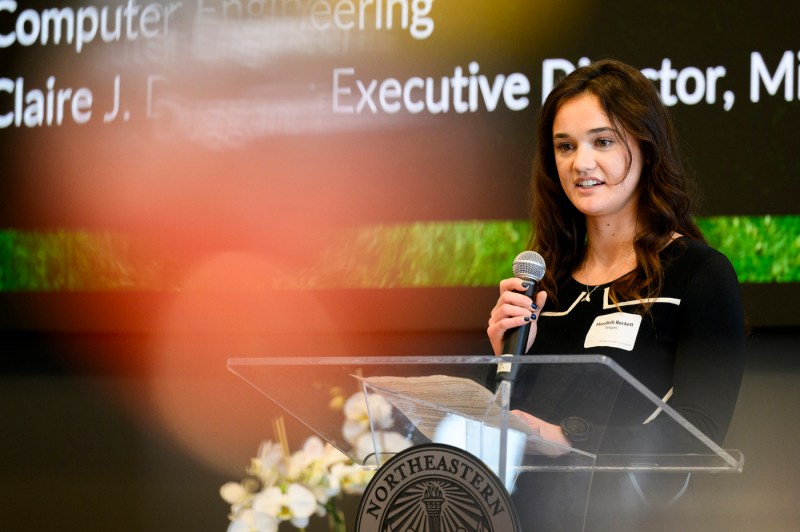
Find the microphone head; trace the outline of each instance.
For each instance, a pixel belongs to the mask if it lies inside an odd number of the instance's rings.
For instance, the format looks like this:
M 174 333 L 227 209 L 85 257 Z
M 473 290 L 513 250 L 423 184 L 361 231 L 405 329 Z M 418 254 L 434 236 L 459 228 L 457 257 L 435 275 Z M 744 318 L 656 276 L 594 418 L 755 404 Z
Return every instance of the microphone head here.
M 515 277 L 525 280 L 539 282 L 543 277 L 545 273 L 545 262 L 541 255 L 533 251 L 524 251 L 517 256 L 514 261 L 512 267 Z

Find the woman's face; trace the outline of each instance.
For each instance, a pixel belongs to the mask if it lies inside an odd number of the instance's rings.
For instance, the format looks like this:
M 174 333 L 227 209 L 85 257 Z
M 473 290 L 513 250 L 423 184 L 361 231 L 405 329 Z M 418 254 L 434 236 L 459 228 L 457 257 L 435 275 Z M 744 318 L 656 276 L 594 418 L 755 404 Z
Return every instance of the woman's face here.
M 629 138 L 626 132 L 616 129 L 604 112 L 598 98 L 590 93 L 584 93 L 562 103 L 555 116 L 553 132 L 554 155 L 561 185 L 573 205 L 587 217 L 627 216 L 636 219 L 636 201 L 638 197 L 637 187 L 642 169 L 642 154 L 637 142 Z M 629 153 L 625 140 L 630 148 Z

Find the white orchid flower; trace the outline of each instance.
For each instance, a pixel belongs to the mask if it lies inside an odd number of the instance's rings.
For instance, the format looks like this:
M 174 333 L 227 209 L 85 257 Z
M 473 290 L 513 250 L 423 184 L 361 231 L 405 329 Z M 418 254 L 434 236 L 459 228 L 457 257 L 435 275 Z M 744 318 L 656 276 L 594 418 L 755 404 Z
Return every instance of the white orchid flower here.
M 242 512 L 236 519 L 232 520 L 227 529 L 227 532 L 278 532 L 280 521 L 276 518 L 267 514 L 248 509 Z
M 325 465 L 323 461 L 325 450 L 324 444 L 321 439 L 315 436 L 311 436 L 306 441 L 301 449 L 290 456 L 287 468 L 287 474 L 288 478 L 293 480 L 302 479 L 307 481 L 311 478 L 324 474 Z
M 362 459 L 368 459 L 373 453 L 378 454 L 396 454 L 412 446 L 412 441 L 396 431 L 376 431 L 373 433 L 365 433 L 357 440 L 355 449 L 356 455 Z
M 390 403 L 384 398 L 378 394 L 372 393 L 365 400 L 365 396 L 362 392 L 357 392 L 346 401 L 344 408 L 344 412 L 346 420 L 356 420 L 369 424 L 370 415 L 374 423 L 382 428 L 387 428 L 391 426 L 393 422 L 392 415 L 393 409 Z
M 228 532 L 278 532 L 280 522 L 289 521 L 297 528 L 305 528 L 314 514 L 324 517 L 329 509 L 327 504 L 336 509 L 335 498 L 344 491 L 349 494 L 362 493 L 374 473 L 355 466 L 348 457 L 332 445 L 315 436 L 311 436 L 304 443 L 303 447 L 292 455 L 285 456 L 285 444 L 263 441 L 256 457 L 251 459 L 247 477 L 240 482 L 228 482 L 220 487 L 221 498 L 231 505 Z M 353 445 L 361 441 L 361 446 L 372 448 L 371 442 L 364 440 L 365 435 L 371 438 L 368 411 L 373 414 L 373 422 L 379 421 L 379 428 L 391 423 L 392 406 L 380 396 L 371 396 L 369 406 L 361 393 L 351 398 L 348 410 L 352 419 L 347 422 L 355 425 Z M 400 434 L 375 430 L 382 449 L 406 448 L 406 440 Z
M 318 459 L 323 457 L 325 449 L 325 444 L 318 436 L 312 436 L 307 438 L 302 447 L 302 451 L 311 459 Z
M 344 439 L 351 445 L 355 446 L 360 436 L 369 431 L 369 425 L 359 420 L 346 420 L 343 425 L 342 431 Z
M 283 450 L 280 444 L 272 441 L 265 441 L 261 443 L 258 453 L 258 459 L 262 466 L 266 468 L 271 468 L 277 466 L 283 458 Z
M 325 450 L 323 456 L 323 462 L 327 468 L 329 468 L 336 464 L 349 462 L 349 458 L 341 451 L 332 445 L 330 444 L 325 444 Z
M 329 469 L 325 469 L 323 475 L 317 475 L 313 478 L 309 479 L 308 486 L 314 494 L 321 505 L 325 505 L 331 498 L 337 496 L 341 491 L 341 486 L 338 478 L 332 475 Z
M 276 483 L 280 477 L 283 458 L 283 450 L 280 444 L 269 441 L 263 441 L 260 446 L 257 457 L 251 460 L 250 473 L 260 478 L 265 485 L 270 486 Z
M 256 493 L 262 487 L 258 480 L 252 478 L 248 478 L 240 482 L 226 482 L 220 489 L 220 494 L 223 499 L 231 505 L 231 513 L 232 519 L 239 515 L 244 509 L 249 508 Z
M 339 480 L 331 475 L 330 469 L 333 465 L 347 461 L 347 457 L 333 446 L 325 443 L 319 437 L 313 436 L 307 439 L 301 451 L 296 452 L 290 459 L 288 469 L 288 477 L 292 480 L 299 481 L 311 490 L 321 505 L 326 504 L 330 498 L 339 494 L 341 490 Z
M 306 441 L 303 446 L 302 450 L 310 460 L 322 462 L 323 467 L 328 468 L 334 464 L 347 461 L 348 459 L 343 453 L 329 443 L 326 443 L 317 436 L 311 436 Z
M 258 494 L 253 500 L 253 510 L 273 516 L 282 521 L 290 520 L 293 526 L 300 528 L 304 528 L 308 525 L 309 519 L 316 511 L 317 503 L 313 493 L 305 487 L 299 484 L 290 484 L 287 488 L 285 494 L 279 487 L 272 487 Z
M 331 475 L 337 479 L 343 492 L 350 495 L 361 494 L 369 483 L 376 471 L 372 470 L 367 470 L 355 464 L 349 463 L 340 463 L 334 465 L 331 469 Z
M 241 483 L 235 482 L 226 482 L 220 489 L 220 495 L 225 501 L 232 505 L 239 505 L 245 503 L 252 495 Z
M 376 429 L 385 429 L 391 427 L 394 421 L 392 417 L 393 409 L 390 403 L 380 395 L 371 392 L 366 399 L 364 393 L 356 392 L 345 403 L 343 410 L 345 421 L 343 428 L 343 435 L 346 441 L 352 445 L 366 432 L 370 430 L 370 417 L 373 425 Z

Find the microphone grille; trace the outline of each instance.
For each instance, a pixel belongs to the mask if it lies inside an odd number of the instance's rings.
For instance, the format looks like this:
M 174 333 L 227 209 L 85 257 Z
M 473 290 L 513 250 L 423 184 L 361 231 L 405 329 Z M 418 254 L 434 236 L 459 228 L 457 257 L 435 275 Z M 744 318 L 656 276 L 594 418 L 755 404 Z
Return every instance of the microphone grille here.
M 545 262 L 541 255 L 533 251 L 524 251 L 517 256 L 514 261 L 512 267 L 514 275 L 518 278 L 537 282 L 541 280 L 545 273 Z

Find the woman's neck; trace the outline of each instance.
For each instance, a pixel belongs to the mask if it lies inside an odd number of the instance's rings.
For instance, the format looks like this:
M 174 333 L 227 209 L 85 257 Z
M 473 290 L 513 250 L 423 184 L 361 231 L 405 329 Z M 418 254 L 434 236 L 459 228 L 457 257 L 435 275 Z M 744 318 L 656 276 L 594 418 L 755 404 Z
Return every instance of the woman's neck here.
M 630 254 L 633 248 L 633 243 L 637 230 L 635 219 L 615 219 L 617 220 L 589 218 L 587 222 L 587 247 L 584 261 L 589 260 L 609 266 L 619 261 L 624 256 Z
M 604 220 L 591 218 L 587 220 L 587 244 L 583 261 L 574 274 L 579 281 L 588 285 L 595 285 L 604 284 L 618 278 L 636 267 L 636 256 L 634 252 L 633 242 L 636 235 L 636 225 L 635 220 Z

